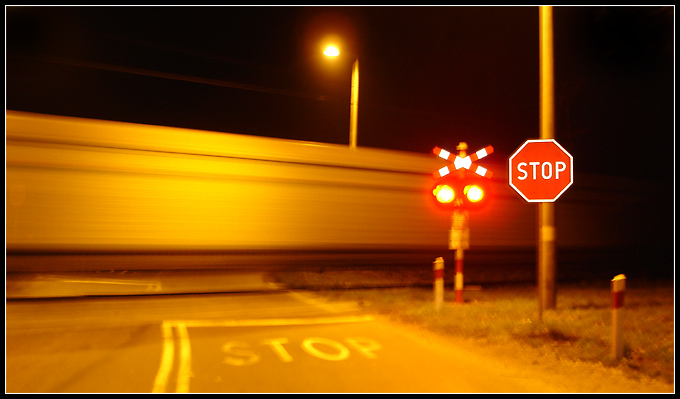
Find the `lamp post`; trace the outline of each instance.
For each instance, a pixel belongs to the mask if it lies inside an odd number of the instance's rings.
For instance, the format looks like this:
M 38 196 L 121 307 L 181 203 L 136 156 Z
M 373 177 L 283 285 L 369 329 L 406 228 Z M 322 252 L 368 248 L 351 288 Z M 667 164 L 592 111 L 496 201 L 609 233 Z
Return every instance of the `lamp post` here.
M 351 150 L 355 150 L 357 145 L 357 131 L 358 113 L 359 91 L 359 60 L 356 59 L 352 67 L 351 87 L 350 110 L 350 120 L 349 145 Z M 336 47 L 331 45 L 326 48 L 324 52 L 325 56 L 335 57 L 339 55 L 339 51 Z

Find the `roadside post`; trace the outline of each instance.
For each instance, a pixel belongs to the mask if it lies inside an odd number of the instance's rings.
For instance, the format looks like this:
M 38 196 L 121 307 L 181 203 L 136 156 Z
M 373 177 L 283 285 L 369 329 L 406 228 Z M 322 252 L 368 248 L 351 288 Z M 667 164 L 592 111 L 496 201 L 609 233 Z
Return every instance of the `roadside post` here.
M 434 298 L 435 306 L 436 310 L 440 310 L 443 304 L 444 300 L 444 260 L 442 257 L 438 257 L 433 263 L 434 279 L 433 287 L 434 291 Z
M 612 302 L 612 343 L 613 341 L 612 351 L 614 359 L 618 362 L 623 356 L 623 338 L 624 300 L 626 276 L 621 273 L 613 278 L 611 282 Z

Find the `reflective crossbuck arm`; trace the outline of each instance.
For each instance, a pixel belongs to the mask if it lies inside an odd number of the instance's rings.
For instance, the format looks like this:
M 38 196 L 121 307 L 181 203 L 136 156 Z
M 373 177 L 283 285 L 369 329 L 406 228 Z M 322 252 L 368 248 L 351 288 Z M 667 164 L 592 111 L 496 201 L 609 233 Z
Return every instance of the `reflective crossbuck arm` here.
M 489 145 L 489 146 L 486 147 L 478 151 L 470 156 L 472 162 L 477 161 L 475 160 L 481 159 L 492 153 L 493 153 L 493 147 Z
M 480 166 L 474 165 L 469 169 L 473 172 L 483 177 L 490 178 L 493 176 L 492 172 L 487 169 Z
M 439 157 L 445 160 L 448 160 L 451 153 L 445 150 L 438 147 L 436 147 L 433 149 L 433 153 Z
M 443 177 L 449 174 L 450 172 L 449 168 L 446 166 L 438 170 L 433 174 L 436 179 Z

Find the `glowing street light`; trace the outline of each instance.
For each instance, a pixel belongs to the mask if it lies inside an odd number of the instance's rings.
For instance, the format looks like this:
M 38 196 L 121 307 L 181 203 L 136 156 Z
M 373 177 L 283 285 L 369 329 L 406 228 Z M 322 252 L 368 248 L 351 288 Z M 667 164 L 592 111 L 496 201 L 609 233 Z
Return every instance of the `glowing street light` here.
M 359 62 L 357 58 L 354 63 L 352 68 L 351 89 L 350 121 L 350 149 L 355 150 L 357 142 L 357 132 L 358 110 L 358 101 L 359 79 Z M 324 51 L 324 55 L 331 57 L 337 57 L 340 53 L 338 48 L 333 45 L 328 45 Z
M 328 56 L 333 57 L 339 56 L 339 51 L 337 47 L 333 45 L 329 45 L 324 51 L 324 55 Z

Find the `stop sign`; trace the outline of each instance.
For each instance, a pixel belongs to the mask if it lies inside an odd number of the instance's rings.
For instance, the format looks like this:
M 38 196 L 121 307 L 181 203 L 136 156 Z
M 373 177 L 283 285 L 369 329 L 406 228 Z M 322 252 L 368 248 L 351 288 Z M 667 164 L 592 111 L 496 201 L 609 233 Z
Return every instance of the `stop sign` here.
M 573 182 L 573 157 L 553 139 L 537 139 L 535 140 L 527 140 L 509 159 L 509 183 L 527 202 L 554 202 Z

